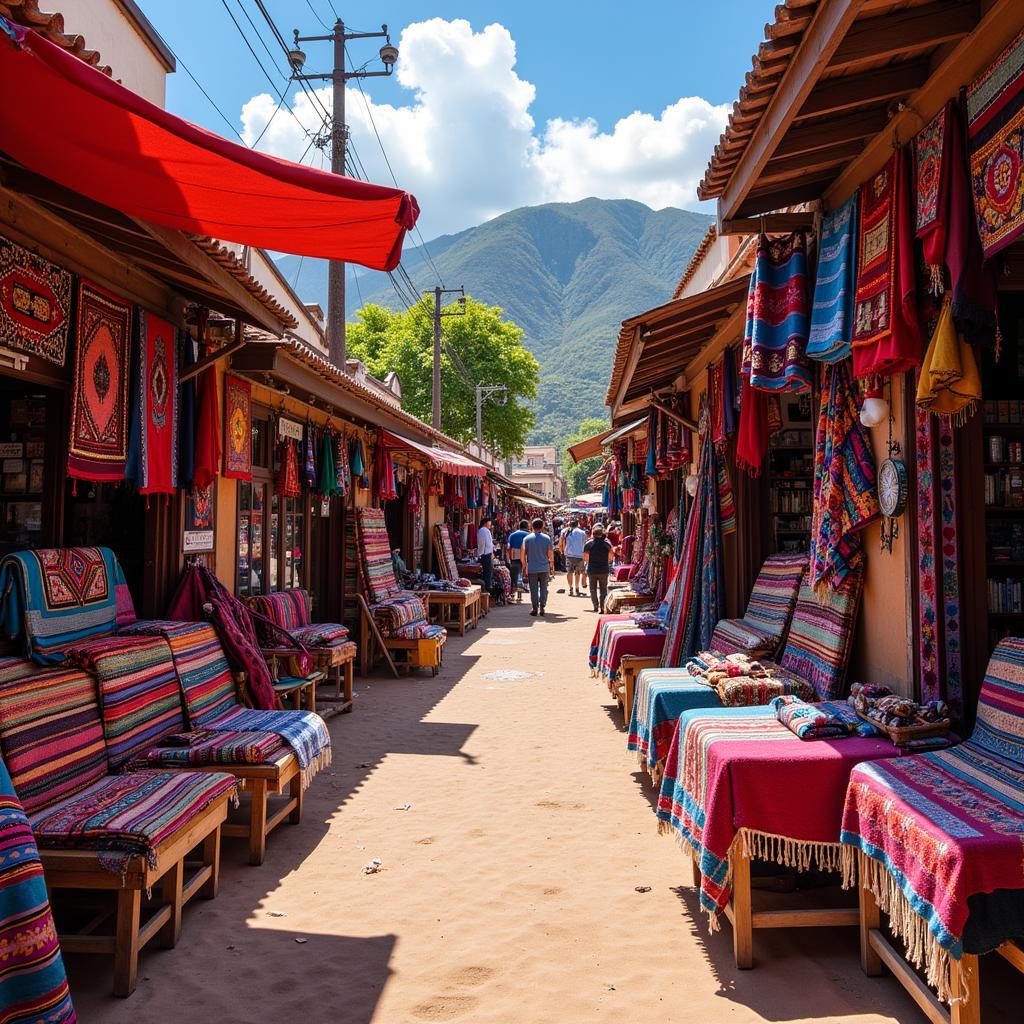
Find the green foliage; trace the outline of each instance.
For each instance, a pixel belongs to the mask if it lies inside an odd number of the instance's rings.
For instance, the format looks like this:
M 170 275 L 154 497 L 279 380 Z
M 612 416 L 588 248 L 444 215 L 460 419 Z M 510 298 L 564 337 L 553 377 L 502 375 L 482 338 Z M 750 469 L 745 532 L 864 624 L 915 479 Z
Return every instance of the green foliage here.
M 599 469 L 602 463 L 602 456 L 595 456 L 584 460 L 578 464 L 574 463 L 568 451 L 568 447 L 586 439 L 609 428 L 609 421 L 596 417 L 587 417 L 582 420 L 575 432 L 564 440 L 563 451 L 563 476 L 566 481 L 569 497 L 589 493 L 592 489 L 586 479 Z
M 537 360 L 522 344 L 522 328 L 503 318 L 503 310 L 466 298 L 465 315 L 442 317 L 441 407 L 443 432 L 464 443 L 476 437 L 475 383 L 506 386 L 509 390 L 507 403 L 501 407 L 492 400 L 483 404 L 482 423 L 484 440 L 500 457 L 521 453 L 535 419 L 531 404 L 537 395 L 539 368 Z M 388 372 L 396 372 L 402 385 L 404 409 L 429 423 L 432 414 L 433 298 L 424 298 L 405 313 L 397 313 L 370 303 L 359 312 L 359 321 L 349 326 L 347 336 L 348 354 L 363 361 L 372 375 L 383 378 Z M 448 353 L 453 353 L 461 366 L 454 365 Z

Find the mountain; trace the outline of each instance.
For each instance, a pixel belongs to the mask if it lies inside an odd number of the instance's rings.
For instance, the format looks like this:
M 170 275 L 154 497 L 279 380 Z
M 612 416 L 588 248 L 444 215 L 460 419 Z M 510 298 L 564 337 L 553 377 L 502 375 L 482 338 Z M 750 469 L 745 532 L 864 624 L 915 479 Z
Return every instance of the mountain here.
M 655 211 L 636 201 L 589 199 L 574 203 L 554 203 L 514 210 L 476 227 L 404 250 L 403 265 L 419 290 L 434 287 L 438 273 L 448 287 L 463 285 L 473 298 L 504 308 L 508 317 L 524 328 L 524 342 L 542 364 L 534 442 L 553 443 L 570 434 L 585 416 L 605 416 L 603 401 L 620 320 L 668 300 L 685 266 L 710 223 L 710 216 L 672 208 Z M 348 319 L 367 301 L 395 308 L 401 303 L 386 275 L 360 269 L 347 280 Z M 305 301 L 318 301 L 326 308 L 327 272 L 326 262 L 282 256 L 279 266 Z

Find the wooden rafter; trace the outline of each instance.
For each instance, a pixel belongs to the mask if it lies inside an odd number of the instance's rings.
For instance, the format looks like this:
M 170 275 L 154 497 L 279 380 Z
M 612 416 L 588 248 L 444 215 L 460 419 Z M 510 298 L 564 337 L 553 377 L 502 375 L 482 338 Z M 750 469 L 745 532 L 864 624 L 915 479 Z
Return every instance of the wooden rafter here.
M 822 81 L 812 92 L 799 111 L 796 120 L 841 112 L 897 98 L 905 98 L 925 83 L 931 71 L 928 60 L 916 60 Z
M 888 121 L 888 114 L 884 105 L 872 108 L 823 119 L 813 122 L 802 122 L 790 129 L 775 148 L 773 159 L 812 153 L 817 150 L 826 149 L 839 143 L 871 137 L 882 129 Z

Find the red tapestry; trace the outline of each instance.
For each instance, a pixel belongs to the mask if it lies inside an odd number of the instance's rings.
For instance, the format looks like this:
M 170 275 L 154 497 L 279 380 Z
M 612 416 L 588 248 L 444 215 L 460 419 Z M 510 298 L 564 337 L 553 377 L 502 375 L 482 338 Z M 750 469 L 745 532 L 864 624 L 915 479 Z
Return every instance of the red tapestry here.
M 68 475 L 74 478 L 101 481 L 121 480 L 125 477 L 128 443 L 129 344 L 131 319 L 131 304 L 82 279 L 78 288 L 76 343 L 68 465 Z
M 251 452 L 251 386 L 248 382 L 230 375 L 225 375 L 224 456 L 224 466 L 223 475 L 227 478 L 251 480 L 252 473 Z
M 72 275 L 66 271 L 0 235 L 0 336 L 7 347 L 33 354 L 62 367 L 65 363 L 70 312 Z
M 193 482 L 196 488 L 207 488 L 217 477 L 220 472 L 221 450 L 220 421 L 216 374 L 214 367 L 210 366 L 202 372 L 198 380 L 197 391 L 197 415 Z
M 134 480 L 140 493 L 174 493 L 177 487 L 179 411 L 178 380 L 178 354 L 176 328 L 169 322 L 149 312 L 140 311 L 138 317 L 138 345 L 133 386 L 133 417 L 127 475 Z
M 285 438 L 280 441 L 278 469 L 275 480 L 275 495 L 286 498 L 295 498 L 301 496 L 301 486 L 298 468 L 298 459 L 295 440 L 289 438 Z

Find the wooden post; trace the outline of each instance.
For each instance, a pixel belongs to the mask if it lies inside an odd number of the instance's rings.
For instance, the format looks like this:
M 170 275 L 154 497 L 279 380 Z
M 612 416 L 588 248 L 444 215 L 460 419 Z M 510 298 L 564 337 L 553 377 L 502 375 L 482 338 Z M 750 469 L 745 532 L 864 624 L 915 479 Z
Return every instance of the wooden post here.
M 950 1024 L 981 1024 L 980 988 L 978 970 L 978 956 L 964 953 L 961 958 L 958 971 L 956 963 L 951 965 L 951 986 L 952 1001 L 950 1009 Z
M 162 948 L 174 948 L 181 934 L 183 898 L 184 868 L 184 858 L 177 861 L 161 878 L 160 887 L 163 900 L 170 908 L 170 916 L 167 922 L 160 930 L 157 937 L 158 945 Z
M 248 787 L 251 793 L 250 826 L 250 833 L 249 837 L 250 849 L 249 863 L 253 865 L 261 865 L 264 859 L 266 844 L 267 808 L 267 781 L 263 779 L 250 779 Z
M 752 935 L 753 931 L 752 918 L 750 861 L 744 849 L 742 841 L 738 841 L 734 846 L 731 856 L 732 868 L 732 895 L 734 956 L 737 968 L 748 969 L 753 967 L 752 948 Z
M 857 883 L 859 903 L 860 951 L 862 969 L 867 976 L 879 976 L 882 972 L 882 961 L 872 945 L 870 939 L 871 932 L 880 928 L 881 920 L 880 909 L 874 895 L 867 885 L 868 872 L 866 864 L 867 856 L 858 850 L 858 876 Z
M 137 981 L 141 903 L 141 890 L 136 888 L 118 890 L 117 898 L 115 952 L 113 994 L 120 997 L 128 997 L 134 991 Z
M 220 856 L 221 844 L 221 828 L 219 824 L 216 829 L 209 833 L 203 841 L 202 861 L 204 865 L 211 868 L 210 876 L 200 889 L 200 897 L 207 900 L 215 898 L 219 889 Z
M 302 773 L 300 769 L 291 779 L 289 785 L 289 794 L 291 798 L 295 800 L 295 806 L 289 816 L 289 824 L 300 824 L 302 814 L 305 788 L 303 784 Z

